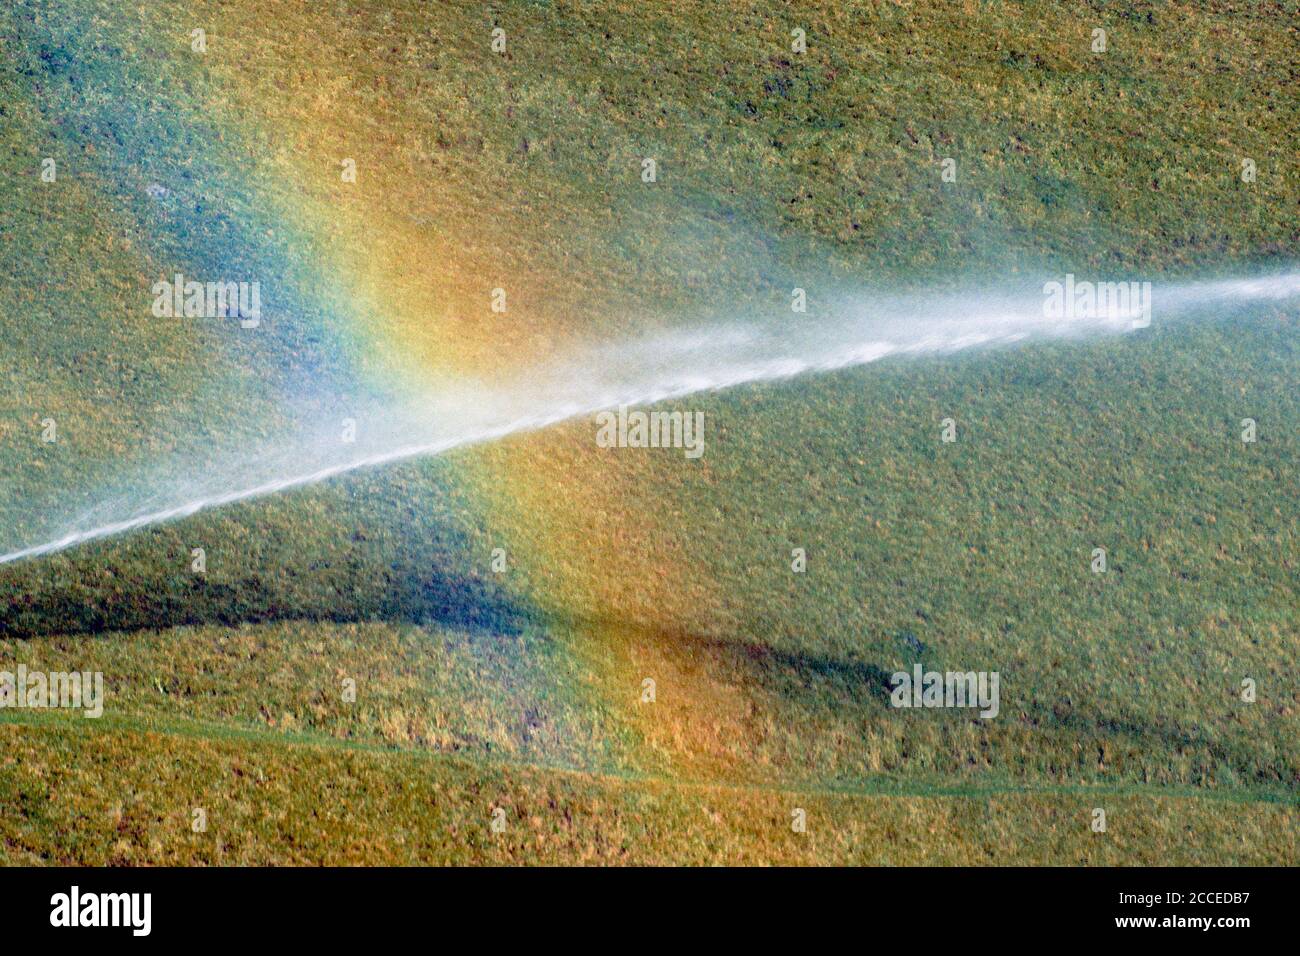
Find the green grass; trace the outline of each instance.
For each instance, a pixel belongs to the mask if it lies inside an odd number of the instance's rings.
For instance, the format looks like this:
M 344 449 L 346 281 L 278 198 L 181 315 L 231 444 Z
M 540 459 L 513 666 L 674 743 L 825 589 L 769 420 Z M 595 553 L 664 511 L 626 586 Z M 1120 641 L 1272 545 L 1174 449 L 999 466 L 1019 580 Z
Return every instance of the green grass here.
M 734 858 L 772 861 L 1011 862 L 1293 862 L 1298 768 L 1295 573 L 1296 518 L 1277 489 L 1296 486 L 1294 440 L 1265 426 L 1259 446 L 1241 445 L 1230 408 L 1243 400 L 1262 423 L 1286 421 L 1298 412 L 1285 381 L 1294 317 L 1249 323 L 1205 323 L 1135 341 L 1051 346 L 937 362 L 896 362 L 823 380 L 744 390 L 709 400 L 717 441 L 694 473 L 667 457 L 639 487 L 648 511 L 686 501 L 676 537 L 621 538 L 696 569 L 698 589 L 671 605 L 644 578 L 619 578 L 599 595 L 569 592 L 570 618 L 525 619 L 513 635 L 441 625 L 427 603 L 392 607 L 367 624 L 364 596 L 383 592 L 391 558 L 382 529 L 399 525 L 410 495 L 431 495 L 447 477 L 440 463 L 421 463 L 247 505 L 6 571 L 10 602 L 55 593 L 77 579 L 79 603 L 106 599 L 94 576 L 153 575 L 121 590 L 122 607 L 142 620 L 167 620 L 160 607 L 205 608 L 189 594 L 183 541 L 221 542 L 297 520 L 292 551 L 239 551 L 239 561 L 217 560 L 201 590 L 225 583 L 212 624 L 124 633 L 15 638 L 0 644 L 0 660 L 104 671 L 110 687 L 105 721 L 12 719 L 76 748 L 100 734 L 105 748 L 186 753 L 207 741 L 279 755 L 271 740 L 304 743 L 322 768 L 368 776 L 377 791 L 426 772 L 468 787 L 483 774 L 550 833 L 548 773 L 595 801 L 642 814 L 617 859 L 703 861 L 719 850 L 674 814 L 700 813 L 699 794 L 715 794 L 731 840 L 748 841 L 761 818 L 776 828 Z M 158 846 L 117 850 L 138 861 L 171 859 L 451 861 L 528 858 L 516 843 L 399 848 L 386 843 L 369 857 L 250 844 L 228 859 L 158 819 L 181 812 L 165 802 L 152 810 Z M 1003 713 L 991 722 L 960 714 L 890 710 L 882 681 L 919 659 L 929 667 L 1000 670 Z M 777 798 L 822 806 L 844 823 L 816 851 L 787 845 Z M 924 850 L 901 851 L 869 826 L 881 802 L 897 802 L 938 830 Z M 578 425 L 457 457 L 593 455 Z M 1172 384 L 1121 401 L 1153 406 L 1127 421 L 1089 412 L 1142 374 L 1166 375 Z M 483 542 L 440 555 L 442 574 L 482 575 L 492 531 L 480 529 Z M 581 861 L 603 841 L 534 849 L 536 861 Z M 1015 831 L 1032 805 L 1062 833 L 1054 839 Z M 1104 837 L 1086 830 L 1092 806 L 1126 808 Z M 956 446 L 938 444 L 938 408 L 951 409 L 963 426 Z M 635 795 L 648 786 L 691 808 L 652 813 Z M 1113 562 L 1104 579 L 1087 570 L 1091 543 L 1106 542 Z M 809 547 L 810 572 L 796 579 L 785 563 L 792 542 Z M 360 623 L 301 620 L 302 608 L 331 606 Z M 440 831 L 443 816 L 430 810 L 409 825 L 423 840 Z M 58 859 L 58 829 L 37 829 L 56 841 L 10 840 Z M 458 824 L 485 839 L 486 816 L 457 808 Z M 544 604 L 548 582 L 540 577 L 510 585 Z M 248 613 L 247 596 L 257 594 L 266 623 L 228 626 Z M 266 756 L 269 780 L 299 779 L 280 758 Z M 1257 679 L 1261 699 L 1248 705 L 1237 696 L 1242 676 Z M 787 487 L 806 488 L 798 507 L 769 505 Z M 1255 356 L 1247 398 L 1240 397 L 1241 355 Z M 310 816 L 317 789 L 280 808 Z M 341 702 L 341 677 L 358 678 L 358 703 Z M 658 681 L 656 704 L 638 703 L 643 676 Z M 991 806 L 975 830 L 957 805 Z M 50 790 L 55 806 L 100 795 Z M 745 470 L 758 456 L 791 469 Z M 201 759 L 181 789 L 201 787 Z M 581 569 L 550 568 L 545 573 L 577 580 Z M 149 569 L 150 554 L 183 559 Z M 392 481 L 391 498 L 367 495 Z M 86 814 L 88 834 L 107 825 Z
M 1296 864 L 1300 775 L 1299 312 L 1291 306 L 1205 313 L 1129 336 L 903 361 L 685 400 L 707 420 L 705 457 L 601 452 L 586 421 L 235 506 L 0 570 L 0 668 L 103 670 L 106 717 L 0 711 L 0 829 L 7 863 L 830 863 Z M 0 313 L 13 333 L 0 339 L 0 540 L 25 540 L 51 516 L 90 506 L 104 477 L 225 435 L 274 432 L 277 356 L 228 350 L 210 330 L 157 324 L 137 295 L 171 258 L 221 236 L 180 237 L 139 218 L 138 187 L 167 173 L 168 144 L 123 170 L 76 124 L 97 81 L 152 95 L 182 113 L 215 102 L 237 117 L 225 147 L 253 185 L 195 167 L 213 208 L 332 209 L 330 232 L 287 223 L 266 247 L 304 243 L 292 265 L 359 248 L 404 293 L 375 328 L 440 317 L 402 360 L 501 367 L 585 333 L 606 336 L 713 316 L 780 318 L 793 284 L 811 285 L 814 312 L 848 289 L 1069 270 L 1111 278 L 1245 272 L 1296 257 L 1296 10 L 1292 4 L 1114 5 L 778 4 L 762 1 L 720 18 L 716 4 L 505 3 L 509 56 L 487 52 L 491 20 L 475 6 L 398 3 L 348 19 L 305 4 L 271 22 L 266 2 L 192 6 L 226 51 L 197 67 L 165 14 L 83 3 L 98 58 L 60 72 L 50 25 L 26 2 L 0 16 L 0 226 Z M 891 710 L 886 678 L 918 661 L 937 669 L 1000 671 L 1002 715 Z M 483 317 L 482 292 L 502 280 L 513 289 L 509 350 Z M 68 186 L 42 192 L 36 157 L 60 155 Z M 362 189 L 338 195 L 337 156 L 357 156 Z M 636 176 L 641 156 L 658 156 L 662 181 L 649 189 Z M 809 30 L 808 56 L 787 53 L 793 25 Z M 60 445 L 38 442 L 44 415 L 60 420 Z M 1093 25 L 1108 28 L 1110 53 L 1087 51 Z M 958 183 L 940 182 L 939 159 L 959 156 Z M 487 567 L 499 543 L 513 555 L 504 577 Z M 207 576 L 188 571 L 193 545 L 208 549 Z M 1259 182 L 1239 181 L 1240 156 L 1257 160 Z M 809 833 L 790 832 L 792 808 L 808 809 Z M 209 809 L 208 832 L 189 830 L 191 808 Z M 1107 574 L 1089 572 L 1093 547 L 1108 549 Z M 790 573 L 793 547 L 808 549 L 808 573 Z M 1259 422 L 1259 443 L 1239 441 L 1243 417 Z M 939 420 L 952 416 L 959 442 L 939 442 Z M 1095 806 L 1107 808 L 1107 833 L 1088 828 Z M 488 829 L 496 806 L 508 809 L 505 834 Z M 1240 700 L 1242 678 L 1258 681 L 1258 702 Z M 311 355 L 313 329 L 284 346 Z M 644 678 L 656 680 L 656 703 L 639 702 Z M 357 702 L 342 701 L 343 678 L 358 680 Z

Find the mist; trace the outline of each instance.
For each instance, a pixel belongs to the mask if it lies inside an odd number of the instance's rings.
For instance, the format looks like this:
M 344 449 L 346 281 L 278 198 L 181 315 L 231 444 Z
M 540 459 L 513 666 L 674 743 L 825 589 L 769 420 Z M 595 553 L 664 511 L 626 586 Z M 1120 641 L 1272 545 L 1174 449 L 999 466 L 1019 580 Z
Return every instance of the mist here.
M 1030 342 L 1100 335 L 1131 335 L 1136 339 L 1196 313 L 1239 308 L 1300 297 L 1300 271 L 1278 275 L 1152 285 L 1150 302 L 1122 307 L 1103 299 L 1066 317 L 1049 315 L 1041 284 L 1008 291 L 983 289 L 937 295 L 862 293 L 775 320 L 730 322 L 656 333 L 624 341 L 575 343 L 559 358 L 521 367 L 506 383 L 467 376 L 421 392 L 386 395 L 340 392 L 304 401 L 290 431 L 253 450 L 215 447 L 203 456 L 165 462 L 123 478 L 121 486 L 94 497 L 96 504 L 63 522 L 43 540 L 20 544 L 0 557 L 1 564 L 44 555 L 226 505 L 324 481 L 349 472 L 496 440 L 623 406 L 647 406 L 696 394 L 861 366 L 887 358 L 914 358 L 982 348 L 1006 348 Z

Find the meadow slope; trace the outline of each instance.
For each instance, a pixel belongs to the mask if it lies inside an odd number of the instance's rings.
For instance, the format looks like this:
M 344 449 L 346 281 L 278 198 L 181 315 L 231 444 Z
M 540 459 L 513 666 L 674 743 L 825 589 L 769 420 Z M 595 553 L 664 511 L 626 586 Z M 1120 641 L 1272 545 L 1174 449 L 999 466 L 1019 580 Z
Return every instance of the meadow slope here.
M 239 504 L 0 569 L 0 669 L 103 671 L 105 717 L 0 709 L 0 841 L 4 863 L 785 863 L 1290 864 L 1300 861 L 1300 305 L 1207 307 L 1127 335 L 911 358 L 675 400 L 707 421 L 706 453 L 597 448 L 590 418 Z M 301 415 L 345 415 L 339 396 L 439 385 L 468 373 L 509 382 L 525 360 L 653 329 L 748 321 L 812 323 L 870 291 L 1063 274 L 1160 279 L 1279 271 L 1300 260 L 1298 26 L 1295 4 L 946 4 L 545 2 L 329 5 L 261 0 L 187 4 L 185 16 L 95 0 L 19 0 L 0 16 L 0 546 L 30 544 L 68 518 L 147 494 L 162 462 L 194 462 L 213 443 L 243 447 L 291 433 Z M 262 276 L 269 307 L 263 327 L 154 318 L 148 288 L 171 271 Z M 891 709 L 888 675 L 914 666 L 1001 673 L 1001 714 Z M 791 287 L 808 287 L 810 313 L 790 313 Z M 206 27 L 209 53 L 190 50 L 189 23 Z M 509 288 L 510 312 L 489 310 L 495 286 Z M 1089 51 L 1094 26 L 1108 30 L 1108 53 Z M 44 156 L 58 157 L 58 182 L 39 179 Z M 808 31 L 807 54 L 789 49 L 794 26 Z M 507 29 L 507 53 L 489 49 L 495 25 Z M 357 183 L 340 181 L 342 158 L 356 160 Z M 646 156 L 658 159 L 657 183 L 639 177 Z

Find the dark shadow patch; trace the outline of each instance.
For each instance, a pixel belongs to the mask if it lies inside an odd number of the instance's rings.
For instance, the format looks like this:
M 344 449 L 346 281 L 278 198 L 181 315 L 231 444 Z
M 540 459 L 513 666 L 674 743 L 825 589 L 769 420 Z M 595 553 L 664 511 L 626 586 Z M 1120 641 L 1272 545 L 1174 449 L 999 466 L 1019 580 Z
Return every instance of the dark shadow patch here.
M 647 647 L 655 646 L 681 665 L 751 691 L 759 688 L 794 705 L 794 713 L 811 713 L 829 708 L 842 711 L 889 710 L 893 673 L 912 669 L 900 659 L 895 667 L 778 647 L 753 639 L 729 639 L 694 635 L 682 630 L 576 618 L 563 622 L 562 627 Z M 1294 785 L 1299 771 L 1284 759 L 1263 756 L 1242 741 L 1216 735 L 1201 727 L 1187 727 L 1172 719 L 1143 717 L 1129 711 L 1081 712 L 1061 701 L 1026 699 L 1021 693 L 1009 698 L 1004 674 L 1000 716 L 989 722 L 978 717 L 975 708 L 928 709 L 926 716 L 952 726 L 969 725 L 988 735 L 1010 725 L 1050 738 L 1063 734 L 1080 744 L 1080 754 L 1095 754 L 1098 746 L 1109 743 L 1134 754 L 1150 754 L 1159 763 L 1166 759 L 1189 763 L 1185 782 L 1203 786 L 1227 769 L 1251 783 Z M 934 659 L 925 661 L 926 671 L 965 670 Z M 905 631 L 901 639 L 910 651 L 921 641 Z M 762 625 L 751 628 L 750 633 L 763 633 Z
M 106 561 L 87 552 L 0 569 L 0 638 L 31 638 L 56 634 L 84 634 L 218 624 L 228 626 L 284 620 L 343 622 L 389 620 L 440 624 L 468 631 L 518 635 L 532 614 L 489 577 L 462 570 L 469 562 L 443 541 L 412 549 L 397 560 L 363 558 L 356 550 L 297 564 L 282 562 L 276 553 L 254 562 L 241 558 L 239 571 L 201 574 L 191 571 L 189 554 L 176 550 L 166 572 L 158 569 L 158 562 Z

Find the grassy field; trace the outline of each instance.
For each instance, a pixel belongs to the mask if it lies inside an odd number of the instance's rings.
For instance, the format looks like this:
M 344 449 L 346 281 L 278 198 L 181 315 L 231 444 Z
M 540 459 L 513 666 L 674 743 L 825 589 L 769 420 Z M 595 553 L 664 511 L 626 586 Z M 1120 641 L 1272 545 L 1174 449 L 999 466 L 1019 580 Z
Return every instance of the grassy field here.
M 346 477 L 0 568 L 0 669 L 103 671 L 106 715 L 0 709 L 0 843 L 5 863 L 779 863 L 1290 864 L 1300 863 L 1300 308 L 1216 308 L 1130 335 L 904 360 L 679 400 L 709 422 L 705 455 L 596 448 L 591 420 Z M 0 545 L 16 547 L 112 495 L 148 489 L 154 462 L 282 433 L 305 383 L 441 382 L 463 370 L 509 379 L 526 360 L 573 344 L 720 318 L 810 322 L 852 291 L 1073 272 L 1111 278 L 1238 274 L 1290 266 L 1300 245 L 1295 4 L 686 4 L 423 4 L 195 3 L 173 10 L 20 0 L 0 17 Z M 271 305 L 263 333 L 150 316 L 148 287 L 160 274 L 262 275 Z M 915 665 L 1001 673 L 1001 715 L 891 709 L 888 675 Z M 810 314 L 789 316 L 793 285 L 810 288 Z M 495 286 L 511 291 L 507 317 L 487 309 Z M 192 53 L 190 25 L 206 29 L 209 53 Z M 193 546 L 207 549 L 207 574 L 190 573 Z M 38 178 L 44 156 L 58 158 L 58 182 Z M 640 181 L 642 158 L 657 158 L 659 182 Z M 356 159 L 358 182 L 340 183 L 341 158 Z M 62 437 L 44 445 L 40 421 L 53 416 Z M 1090 572 L 1093 548 L 1108 550 L 1108 573 Z M 1107 29 L 1107 53 L 1090 52 L 1092 28 Z M 807 573 L 791 573 L 791 549 L 807 549 Z M 792 28 L 807 30 L 808 53 L 790 51 Z M 957 443 L 938 440 L 945 417 L 957 420 Z M 958 159 L 956 183 L 940 180 L 943 158 Z M 1240 441 L 1245 417 L 1258 421 L 1259 441 Z M 510 555 L 504 575 L 489 567 L 496 546 Z

